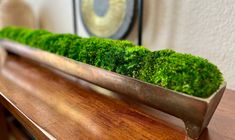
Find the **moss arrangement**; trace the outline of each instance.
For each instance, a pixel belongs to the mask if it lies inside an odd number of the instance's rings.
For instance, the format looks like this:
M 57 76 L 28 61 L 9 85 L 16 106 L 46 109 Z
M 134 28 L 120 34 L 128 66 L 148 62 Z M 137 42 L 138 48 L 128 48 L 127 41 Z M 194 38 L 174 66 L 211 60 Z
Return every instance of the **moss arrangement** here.
M 16 27 L 5 27 L 0 32 L 0 38 L 15 41 L 29 46 L 47 51 L 98 67 L 124 75 L 128 76 L 150 83 L 191 95 L 204 98 L 208 97 L 218 89 L 223 80 L 222 74 L 215 65 L 202 58 L 188 54 L 178 53 L 172 50 L 163 50 L 151 52 L 151 51 L 141 46 L 137 46 L 128 41 L 104 39 L 94 37 L 88 38 L 82 38 L 72 34 L 56 34 L 43 30 L 34 30 Z

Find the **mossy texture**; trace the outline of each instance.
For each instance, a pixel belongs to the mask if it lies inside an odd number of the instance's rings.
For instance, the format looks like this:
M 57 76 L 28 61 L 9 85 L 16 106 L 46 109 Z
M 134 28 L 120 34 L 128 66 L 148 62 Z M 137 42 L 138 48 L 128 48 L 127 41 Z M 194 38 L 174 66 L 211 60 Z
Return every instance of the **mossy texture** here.
M 191 95 L 201 97 L 207 97 L 211 95 L 220 85 L 223 78 L 220 72 L 216 66 L 208 62 L 208 60 L 188 54 L 183 54 L 171 51 L 172 50 L 166 50 L 162 51 L 153 52 L 147 59 L 144 68 L 140 70 L 140 74 L 139 78 L 144 81 L 158 85 L 164 87 Z
M 179 53 L 172 50 L 161 50 L 152 52 L 142 46 L 137 46 L 128 41 L 122 40 L 115 40 L 98 38 L 94 37 L 88 38 L 82 38 L 72 34 L 57 34 L 49 32 L 45 30 L 35 30 L 16 27 L 5 27 L 0 32 L 0 38 L 15 41 L 32 47 L 37 48 L 82 62 L 124 75 L 128 76 L 150 83 L 164 87 L 173 90 L 181 92 L 186 94 L 204 98 L 208 97 L 218 89 L 223 80 L 222 74 L 215 65 L 202 58 L 188 54 Z

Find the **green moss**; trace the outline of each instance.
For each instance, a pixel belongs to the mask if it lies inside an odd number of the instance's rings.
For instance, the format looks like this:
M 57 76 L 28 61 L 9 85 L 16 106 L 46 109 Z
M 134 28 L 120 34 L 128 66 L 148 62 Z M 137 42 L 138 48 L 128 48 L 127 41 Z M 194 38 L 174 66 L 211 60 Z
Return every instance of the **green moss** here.
M 17 38 L 20 33 L 20 32 L 25 31 L 28 29 L 23 30 L 22 28 L 12 27 L 5 27 L 7 28 L 3 28 L 1 31 L 1 35 L 0 33 L 1 38 L 6 38 L 14 40 L 18 41 L 17 40 Z
M 108 39 L 104 39 L 93 37 L 89 38 L 84 38 L 75 42 L 73 47 L 69 49 L 69 55 L 68 57 L 76 60 L 79 61 L 83 62 L 112 71 L 116 71 L 116 70 L 123 62 L 125 52 L 125 48 L 131 47 L 135 47 L 134 46 L 133 44 L 126 41 L 119 41 Z
M 81 38 L 75 35 L 69 34 L 45 34 L 40 37 L 40 38 L 35 44 L 34 42 L 34 46 L 38 46 L 37 47 L 50 52 L 55 53 L 59 55 L 66 56 L 67 58 L 69 50 L 72 45 L 73 47 L 73 44 L 75 41 L 80 39 Z
M 205 59 L 187 54 L 176 53 L 171 51 L 159 51 L 155 52 L 156 56 L 157 56 L 163 52 L 164 55 L 158 57 L 150 57 L 143 69 L 141 69 L 141 74 L 138 78 L 147 82 L 151 83 L 188 94 L 199 97 L 207 97 L 209 96 L 218 89 L 220 85 L 223 80 L 222 74 L 221 73 L 216 66 L 212 64 Z
M 134 46 L 136 47 L 132 47 L 126 48 L 124 53 L 122 61 L 121 60 L 120 64 L 117 69 L 117 73 L 123 74 L 129 76 L 136 78 L 139 74 L 139 70 L 142 68 L 145 63 L 144 58 L 152 53 L 151 52 L 151 51 L 141 46 Z
M 53 34 L 49 32 L 44 30 L 36 30 L 34 31 L 28 31 L 28 33 L 26 32 L 22 37 L 21 35 L 22 41 L 22 43 L 26 44 L 30 46 L 32 46 L 39 47 L 39 46 L 38 44 L 42 37 L 42 36 L 51 35 Z
M 152 80 L 150 80 L 152 76 L 153 76 L 156 71 L 154 67 L 157 67 L 158 62 L 156 62 L 159 58 L 168 57 L 173 54 L 176 53 L 175 51 L 166 49 L 165 50 L 155 51 L 150 54 L 146 57 L 144 58 L 144 62 L 145 62 L 143 67 L 139 70 L 139 74 L 137 78 L 141 80 L 150 82 Z M 151 83 L 153 83 L 152 81 Z
M 217 67 L 205 59 L 187 54 L 183 54 L 170 50 L 163 50 L 151 52 L 151 51 L 141 46 L 136 46 L 132 43 L 128 41 L 124 41 L 98 38 L 94 37 L 88 38 L 82 38 L 72 34 L 56 34 L 43 30 L 36 30 L 14 27 L 5 27 L 0 32 L 0 38 L 8 39 L 50 52 L 92 65 L 111 71 L 128 76 L 139 79 L 143 81 L 181 92 L 198 97 L 208 97 L 219 88 L 220 85 L 223 80 L 222 74 Z

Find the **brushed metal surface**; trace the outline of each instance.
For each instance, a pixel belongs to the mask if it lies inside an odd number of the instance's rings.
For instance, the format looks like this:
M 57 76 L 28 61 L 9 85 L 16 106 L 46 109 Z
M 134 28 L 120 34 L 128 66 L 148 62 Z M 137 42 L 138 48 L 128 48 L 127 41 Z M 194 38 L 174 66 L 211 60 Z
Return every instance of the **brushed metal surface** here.
M 199 137 L 202 132 L 207 126 L 217 106 L 221 99 L 223 94 L 226 87 L 226 82 L 223 82 L 218 90 L 212 95 L 208 98 L 202 98 L 190 96 L 183 93 L 178 92 L 174 91 L 155 85 L 151 84 L 129 77 L 125 76 L 112 72 L 73 60 L 37 49 L 31 48 L 27 46 L 16 43 L 6 40 L 0 40 L 0 45 L 10 52 L 14 53 L 33 60 L 47 65 L 55 68 L 59 70 L 90 82 L 113 91 L 124 94 L 133 98 L 145 104 L 179 118 L 183 120 L 185 124 L 187 133 L 191 138 L 195 139 L 199 138 Z

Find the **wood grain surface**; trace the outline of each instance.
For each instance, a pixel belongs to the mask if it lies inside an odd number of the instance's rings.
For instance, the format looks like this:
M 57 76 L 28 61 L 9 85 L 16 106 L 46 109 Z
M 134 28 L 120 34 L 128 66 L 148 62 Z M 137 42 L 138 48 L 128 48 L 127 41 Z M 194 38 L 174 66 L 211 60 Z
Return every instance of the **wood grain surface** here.
M 7 121 L 4 114 L 4 108 L 0 103 L 0 140 L 8 140 L 9 139 L 8 134 L 8 133 L 7 122 L 6 124 Z
M 9 55 L 5 64 L 1 69 L 0 78 L 0 102 L 34 135 L 39 139 L 103 139 L 148 139 L 171 140 L 183 140 L 188 139 L 184 132 L 183 125 L 178 119 L 151 108 L 147 107 L 118 94 L 104 90 L 86 82 L 54 70 L 17 56 Z M 212 119 L 208 129 L 205 131 L 200 139 L 204 140 L 217 140 L 226 139 L 231 140 L 235 138 L 235 114 L 233 108 L 235 108 L 235 93 L 229 90 L 227 90 L 219 106 Z

